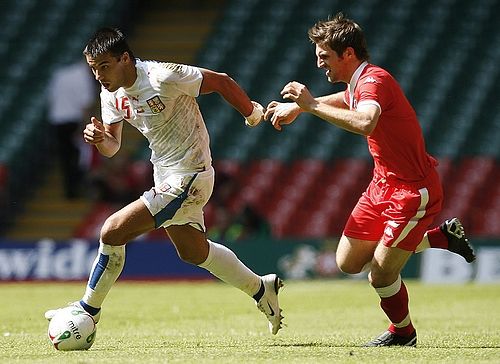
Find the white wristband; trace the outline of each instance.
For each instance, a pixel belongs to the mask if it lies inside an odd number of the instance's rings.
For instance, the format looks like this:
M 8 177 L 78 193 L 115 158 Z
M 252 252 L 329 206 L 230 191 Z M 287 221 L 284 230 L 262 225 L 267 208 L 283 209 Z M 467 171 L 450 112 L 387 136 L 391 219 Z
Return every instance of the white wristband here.
M 264 113 L 264 109 L 263 106 L 258 103 L 254 101 L 252 101 L 252 103 L 254 107 L 252 112 L 249 116 L 245 117 L 245 124 L 250 127 L 254 127 L 256 126 L 262 121 Z

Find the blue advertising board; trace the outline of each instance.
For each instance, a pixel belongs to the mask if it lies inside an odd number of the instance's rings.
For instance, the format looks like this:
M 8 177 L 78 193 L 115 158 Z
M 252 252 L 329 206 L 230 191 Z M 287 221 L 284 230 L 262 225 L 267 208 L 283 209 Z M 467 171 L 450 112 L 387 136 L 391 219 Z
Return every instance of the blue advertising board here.
M 34 242 L 0 241 L 0 281 L 45 280 L 86 280 L 97 253 L 98 243 L 77 239 L 65 242 L 59 242 L 49 239 L 44 239 Z M 126 263 L 120 279 L 205 279 L 213 277 L 206 270 L 183 262 L 178 256 L 174 247 L 169 241 L 155 242 L 144 242 L 138 241 L 127 244 Z
M 0 281 L 67 280 L 87 280 L 92 265 L 97 254 L 98 242 L 76 239 L 68 241 L 55 241 L 48 238 L 32 242 L 10 241 L 0 241 Z M 333 239 L 319 240 L 278 240 L 262 239 L 253 241 L 243 241 L 227 244 L 236 254 L 242 262 L 259 275 L 275 272 L 285 279 L 338 278 L 366 279 L 366 273 L 355 275 L 346 275 L 338 269 L 335 259 L 337 240 Z M 497 240 L 481 241 L 477 239 L 475 246 L 477 260 L 472 264 L 467 264 L 462 257 L 440 249 L 430 249 L 422 254 L 416 254 L 410 258 L 402 273 L 403 278 L 420 278 L 427 283 L 462 283 L 474 281 L 484 283 L 500 283 L 500 247 Z M 127 244 L 126 264 L 119 279 L 142 280 L 201 279 L 213 279 L 208 271 L 182 261 L 178 256 L 174 246 L 168 239 L 155 241 L 139 240 Z

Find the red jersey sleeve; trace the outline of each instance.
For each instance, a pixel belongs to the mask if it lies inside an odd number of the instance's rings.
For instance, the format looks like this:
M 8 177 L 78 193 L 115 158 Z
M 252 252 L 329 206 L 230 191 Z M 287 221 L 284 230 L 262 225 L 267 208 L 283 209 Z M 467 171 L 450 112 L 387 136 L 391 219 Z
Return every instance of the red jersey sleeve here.
M 381 112 L 385 110 L 390 107 L 391 98 L 391 92 L 389 88 L 383 80 L 383 79 L 377 76 L 370 76 L 364 77 L 359 79 L 357 90 L 357 96 L 356 98 L 357 102 L 356 109 L 359 105 L 366 104 L 372 104 L 376 105 L 380 108 Z

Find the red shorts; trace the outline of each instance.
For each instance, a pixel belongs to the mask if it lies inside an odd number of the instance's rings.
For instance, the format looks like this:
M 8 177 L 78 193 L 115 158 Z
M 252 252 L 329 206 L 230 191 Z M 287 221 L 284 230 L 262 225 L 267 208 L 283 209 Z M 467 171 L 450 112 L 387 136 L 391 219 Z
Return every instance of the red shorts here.
M 375 241 L 379 241 L 387 247 L 397 247 L 409 251 L 414 251 L 421 241 L 428 228 L 432 223 L 436 215 L 440 212 L 443 199 L 442 187 L 438 174 L 434 171 L 424 180 L 417 183 L 403 183 L 399 181 L 388 181 L 382 178 L 374 178 L 358 201 L 351 214 L 344 229 L 344 236 L 357 239 Z

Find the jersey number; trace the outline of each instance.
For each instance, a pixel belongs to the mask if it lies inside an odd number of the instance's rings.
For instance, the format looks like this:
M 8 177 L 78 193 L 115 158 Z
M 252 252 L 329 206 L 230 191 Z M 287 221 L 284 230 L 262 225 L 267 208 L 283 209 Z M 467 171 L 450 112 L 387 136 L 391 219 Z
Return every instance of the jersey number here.
M 130 119 L 131 117 L 131 109 L 129 99 L 126 97 L 121 97 L 120 100 L 116 99 L 115 98 L 115 103 L 116 109 L 120 111 L 120 110 L 124 112 L 125 114 L 124 118 L 126 119 Z

